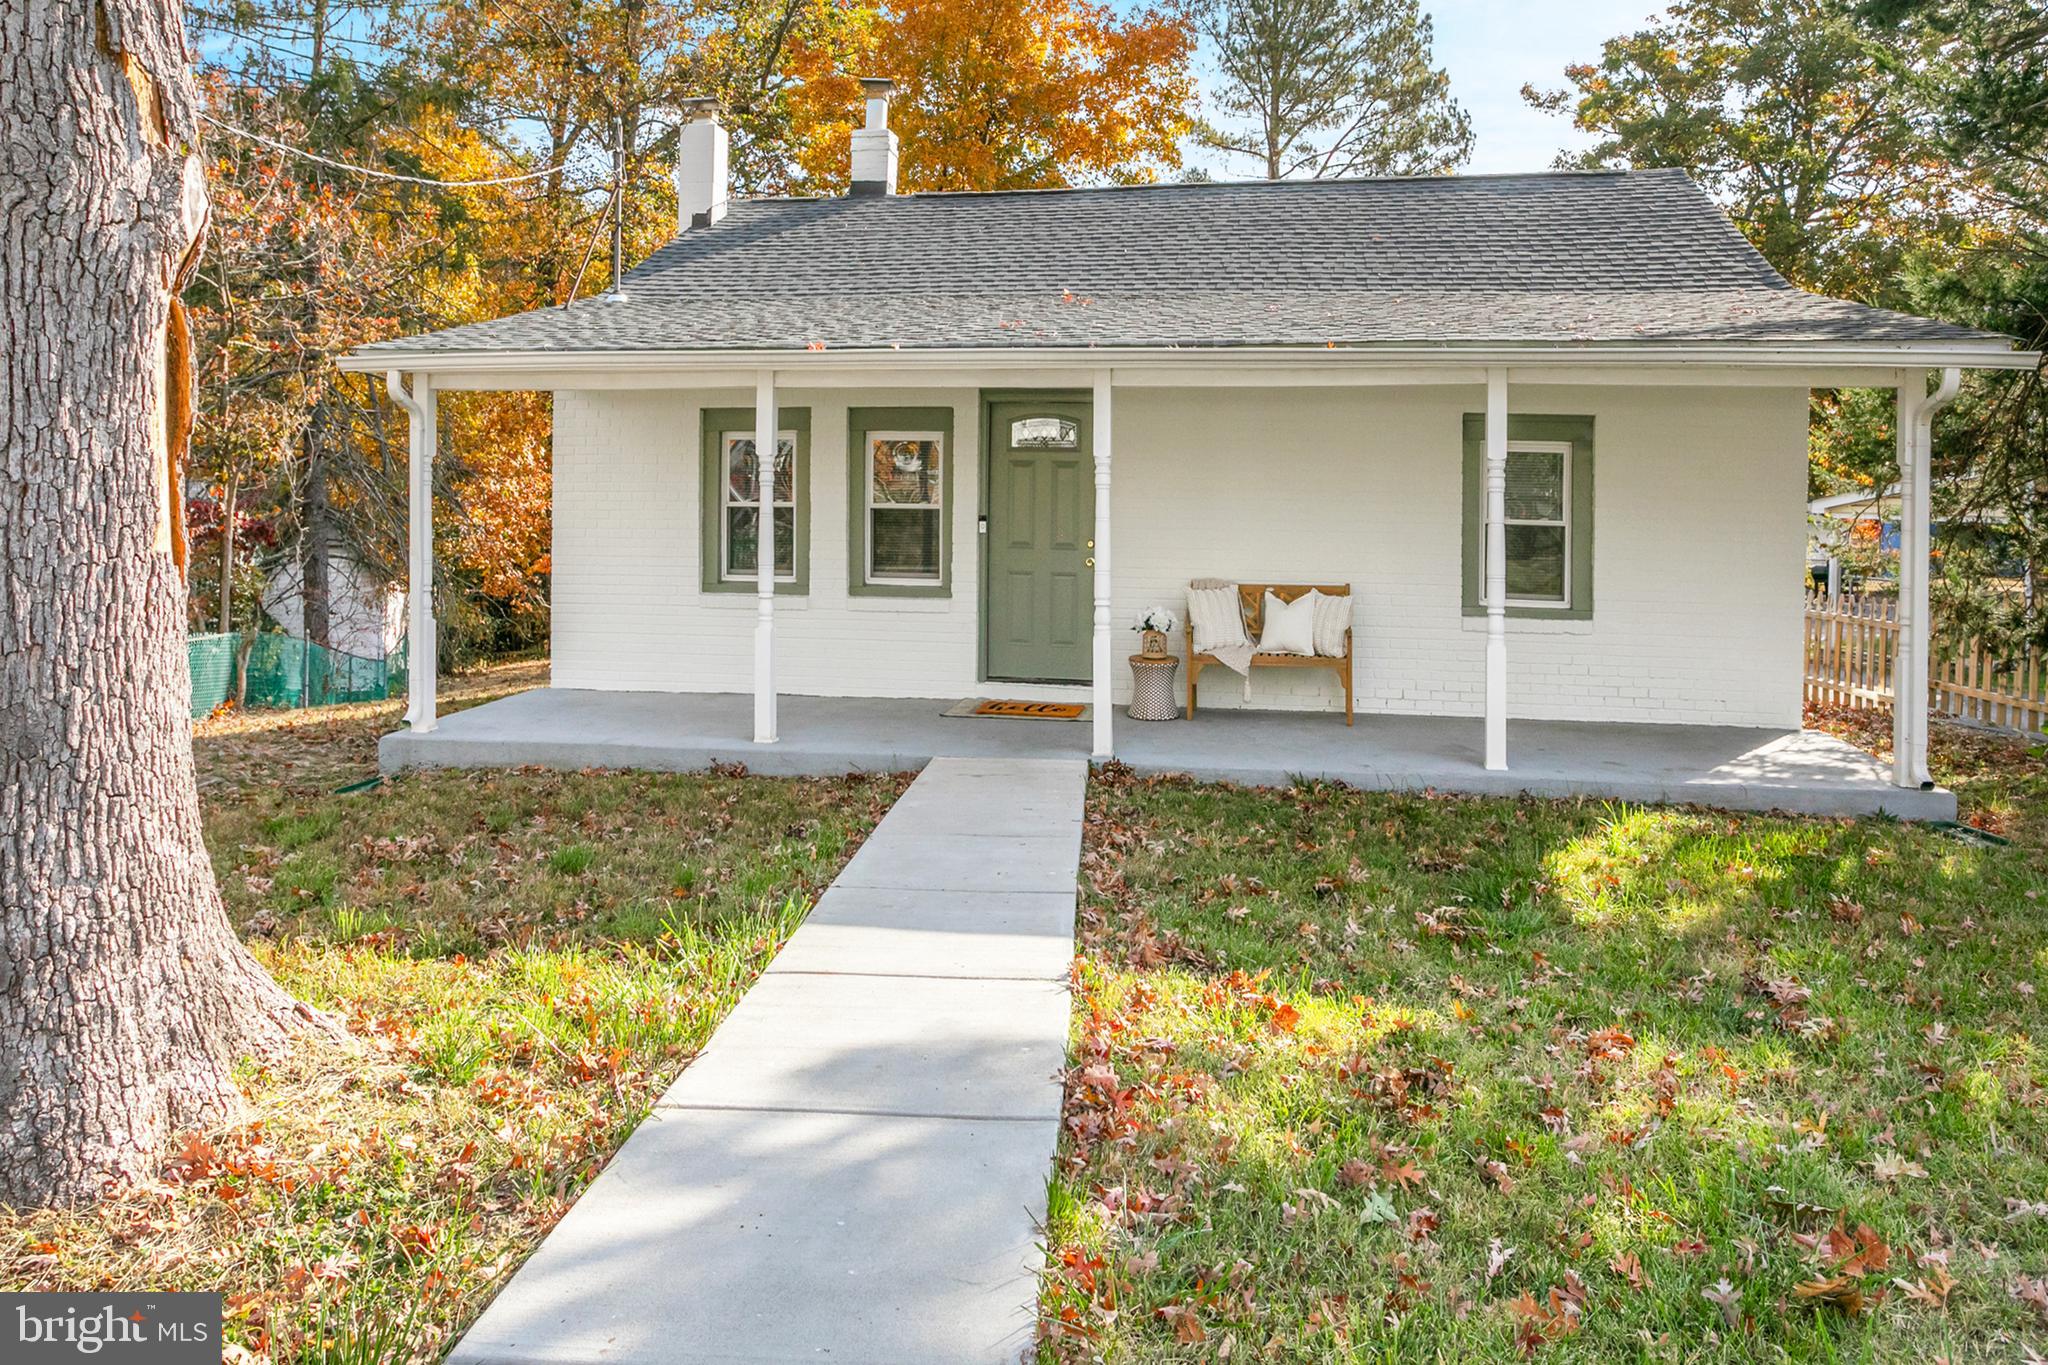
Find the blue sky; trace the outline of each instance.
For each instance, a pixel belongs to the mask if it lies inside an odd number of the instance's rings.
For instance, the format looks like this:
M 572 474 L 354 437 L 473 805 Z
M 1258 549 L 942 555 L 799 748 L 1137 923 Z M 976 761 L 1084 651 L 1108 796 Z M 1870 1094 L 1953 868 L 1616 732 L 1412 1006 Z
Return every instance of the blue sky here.
M 1540 114 L 1523 104 L 1518 93 L 1524 81 L 1548 89 L 1563 85 L 1563 68 L 1571 62 L 1595 60 L 1605 39 L 1638 29 L 1664 7 L 1649 0 L 1446 0 L 1427 7 L 1435 19 L 1437 60 L 1450 74 L 1453 93 L 1473 119 L 1477 143 L 1469 172 L 1542 170 L 1561 148 L 1584 146 L 1589 140 L 1573 131 L 1567 118 Z
M 1434 18 L 1436 62 L 1449 72 L 1453 94 L 1473 119 L 1476 145 L 1467 173 L 1546 170 L 1560 149 L 1582 147 L 1590 140 L 1572 130 L 1568 119 L 1541 114 L 1523 104 L 1518 92 L 1525 81 L 1547 89 L 1561 85 L 1566 64 L 1597 59 L 1603 40 L 1642 27 L 1668 0 L 1451 0 L 1422 0 L 1422 7 Z M 1220 178 L 1246 178 L 1258 168 L 1244 159 L 1226 159 L 1190 148 L 1187 159 Z M 1116 0 L 1121 9 L 1132 0 Z
M 1563 84 L 1563 68 L 1571 62 L 1596 60 L 1603 40 L 1644 26 L 1647 18 L 1664 7 L 1653 0 L 1428 0 L 1422 3 L 1435 22 L 1437 63 L 1449 72 L 1453 94 L 1472 118 L 1476 142 L 1473 158 L 1465 170 L 1473 173 L 1545 170 L 1561 149 L 1582 147 L 1590 140 L 1573 131 L 1567 118 L 1541 114 L 1523 104 L 1518 92 L 1525 81 L 1550 89 Z M 1208 156 L 1196 158 L 1214 174 L 1236 178 L 1253 173 L 1249 163 L 1217 164 Z

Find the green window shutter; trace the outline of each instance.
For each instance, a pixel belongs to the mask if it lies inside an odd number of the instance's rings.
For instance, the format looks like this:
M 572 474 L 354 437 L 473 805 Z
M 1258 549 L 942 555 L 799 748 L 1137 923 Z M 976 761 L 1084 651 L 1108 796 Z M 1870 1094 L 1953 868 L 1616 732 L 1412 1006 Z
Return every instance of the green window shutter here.
M 724 438 L 727 433 L 753 431 L 756 413 L 752 408 L 708 408 L 703 411 L 701 434 L 700 556 L 703 591 L 710 592 L 753 593 L 758 588 L 753 578 L 731 579 L 723 577 L 721 561 L 724 470 Z M 810 524 L 810 414 L 808 408 L 780 408 L 777 429 L 795 432 L 793 569 L 794 581 L 778 581 L 777 595 L 804 595 L 808 593 Z
M 950 407 L 874 407 L 849 409 L 848 423 L 848 591 L 854 596 L 950 598 L 954 519 L 954 469 L 958 456 L 953 436 L 954 412 Z M 869 435 L 880 432 L 938 432 L 941 439 L 939 533 L 939 579 L 931 583 L 869 582 L 868 566 L 871 523 L 869 511 Z
M 1590 416 L 1509 414 L 1508 440 L 1571 444 L 1571 601 L 1560 607 L 1509 606 L 1507 616 L 1518 619 L 1591 620 L 1594 606 L 1594 422 Z M 1468 412 L 1463 418 L 1461 581 L 1463 615 L 1485 616 L 1481 595 L 1484 578 L 1484 468 L 1485 414 Z

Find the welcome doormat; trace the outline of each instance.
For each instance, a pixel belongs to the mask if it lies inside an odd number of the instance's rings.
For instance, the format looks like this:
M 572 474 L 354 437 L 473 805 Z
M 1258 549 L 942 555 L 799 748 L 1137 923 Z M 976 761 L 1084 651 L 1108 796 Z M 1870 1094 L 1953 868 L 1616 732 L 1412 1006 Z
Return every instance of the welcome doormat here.
M 998 699 L 968 699 L 949 708 L 943 715 L 953 718 L 1001 718 L 1070 721 L 1082 720 L 1087 715 L 1088 707 L 1083 703 Z

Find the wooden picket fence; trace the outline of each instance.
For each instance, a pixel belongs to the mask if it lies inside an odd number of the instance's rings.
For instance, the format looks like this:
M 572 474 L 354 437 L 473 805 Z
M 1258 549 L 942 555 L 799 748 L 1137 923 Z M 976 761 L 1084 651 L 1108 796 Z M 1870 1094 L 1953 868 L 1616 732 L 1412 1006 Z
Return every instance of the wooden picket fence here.
M 1893 701 L 1899 629 L 1896 598 L 1843 594 L 1832 605 L 1824 593 L 1809 593 L 1806 604 L 1806 700 L 1820 705 L 1858 707 L 1888 705 Z M 2048 667 L 2037 652 L 2018 660 L 1995 658 L 1974 641 L 1943 640 L 1937 619 L 1934 656 L 1930 663 L 1929 706 L 1935 713 L 2029 733 L 2048 729 Z

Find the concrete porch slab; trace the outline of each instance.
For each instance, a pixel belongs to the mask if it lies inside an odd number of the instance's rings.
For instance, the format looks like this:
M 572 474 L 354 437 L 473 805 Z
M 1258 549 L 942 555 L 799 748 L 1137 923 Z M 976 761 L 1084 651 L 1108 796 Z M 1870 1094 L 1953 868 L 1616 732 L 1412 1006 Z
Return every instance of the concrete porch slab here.
M 1510 770 L 1490 773 L 1482 764 L 1483 726 L 1475 718 L 1363 715 L 1349 728 L 1333 714 L 1216 709 L 1174 722 L 1140 723 L 1119 712 L 1113 729 L 1116 757 L 1142 773 L 1186 773 L 1199 779 L 1277 786 L 1299 776 L 1333 779 L 1368 789 L 1591 798 L 1840 816 L 1889 815 L 1911 819 L 1952 819 L 1956 808 L 1951 792 L 1899 790 L 1876 758 L 1826 734 L 1796 730 L 1515 720 L 1508 725 Z M 742 763 L 757 773 L 811 775 L 920 768 L 935 758 L 1087 759 L 1090 737 L 1087 725 L 1025 720 L 944 720 L 945 700 L 783 697 L 778 744 L 751 744 L 751 699 L 743 695 L 538 689 L 444 717 L 434 732 L 387 734 L 379 745 L 385 771 L 417 766 L 699 769 L 713 762 Z M 1042 827 L 1028 800 L 1018 807 L 1015 829 Z
M 459 1344 L 449 1365 L 653 1365 L 670 1362 L 837 1362 L 841 1365 L 1015 1361 L 1029 1348 L 1033 1327 L 1031 1286 L 1042 1257 L 1035 1244 L 1058 1121 L 990 1122 L 832 1114 L 664 1109 L 646 1121 Z
M 951 702 L 786 697 L 779 706 L 779 741 L 766 747 L 752 744 L 752 698 L 746 695 L 559 690 L 550 688 L 521 693 L 441 718 L 437 730 L 421 737 L 402 730 L 380 742 L 380 765 L 387 771 L 407 766 L 492 767 L 531 765 L 574 770 L 595 766 L 690 772 L 717 763 L 740 763 L 757 773 L 791 776 L 918 770 L 934 756 L 1040 758 L 1088 756 L 1089 726 L 1076 722 L 1004 719 L 945 720 L 941 713 Z

